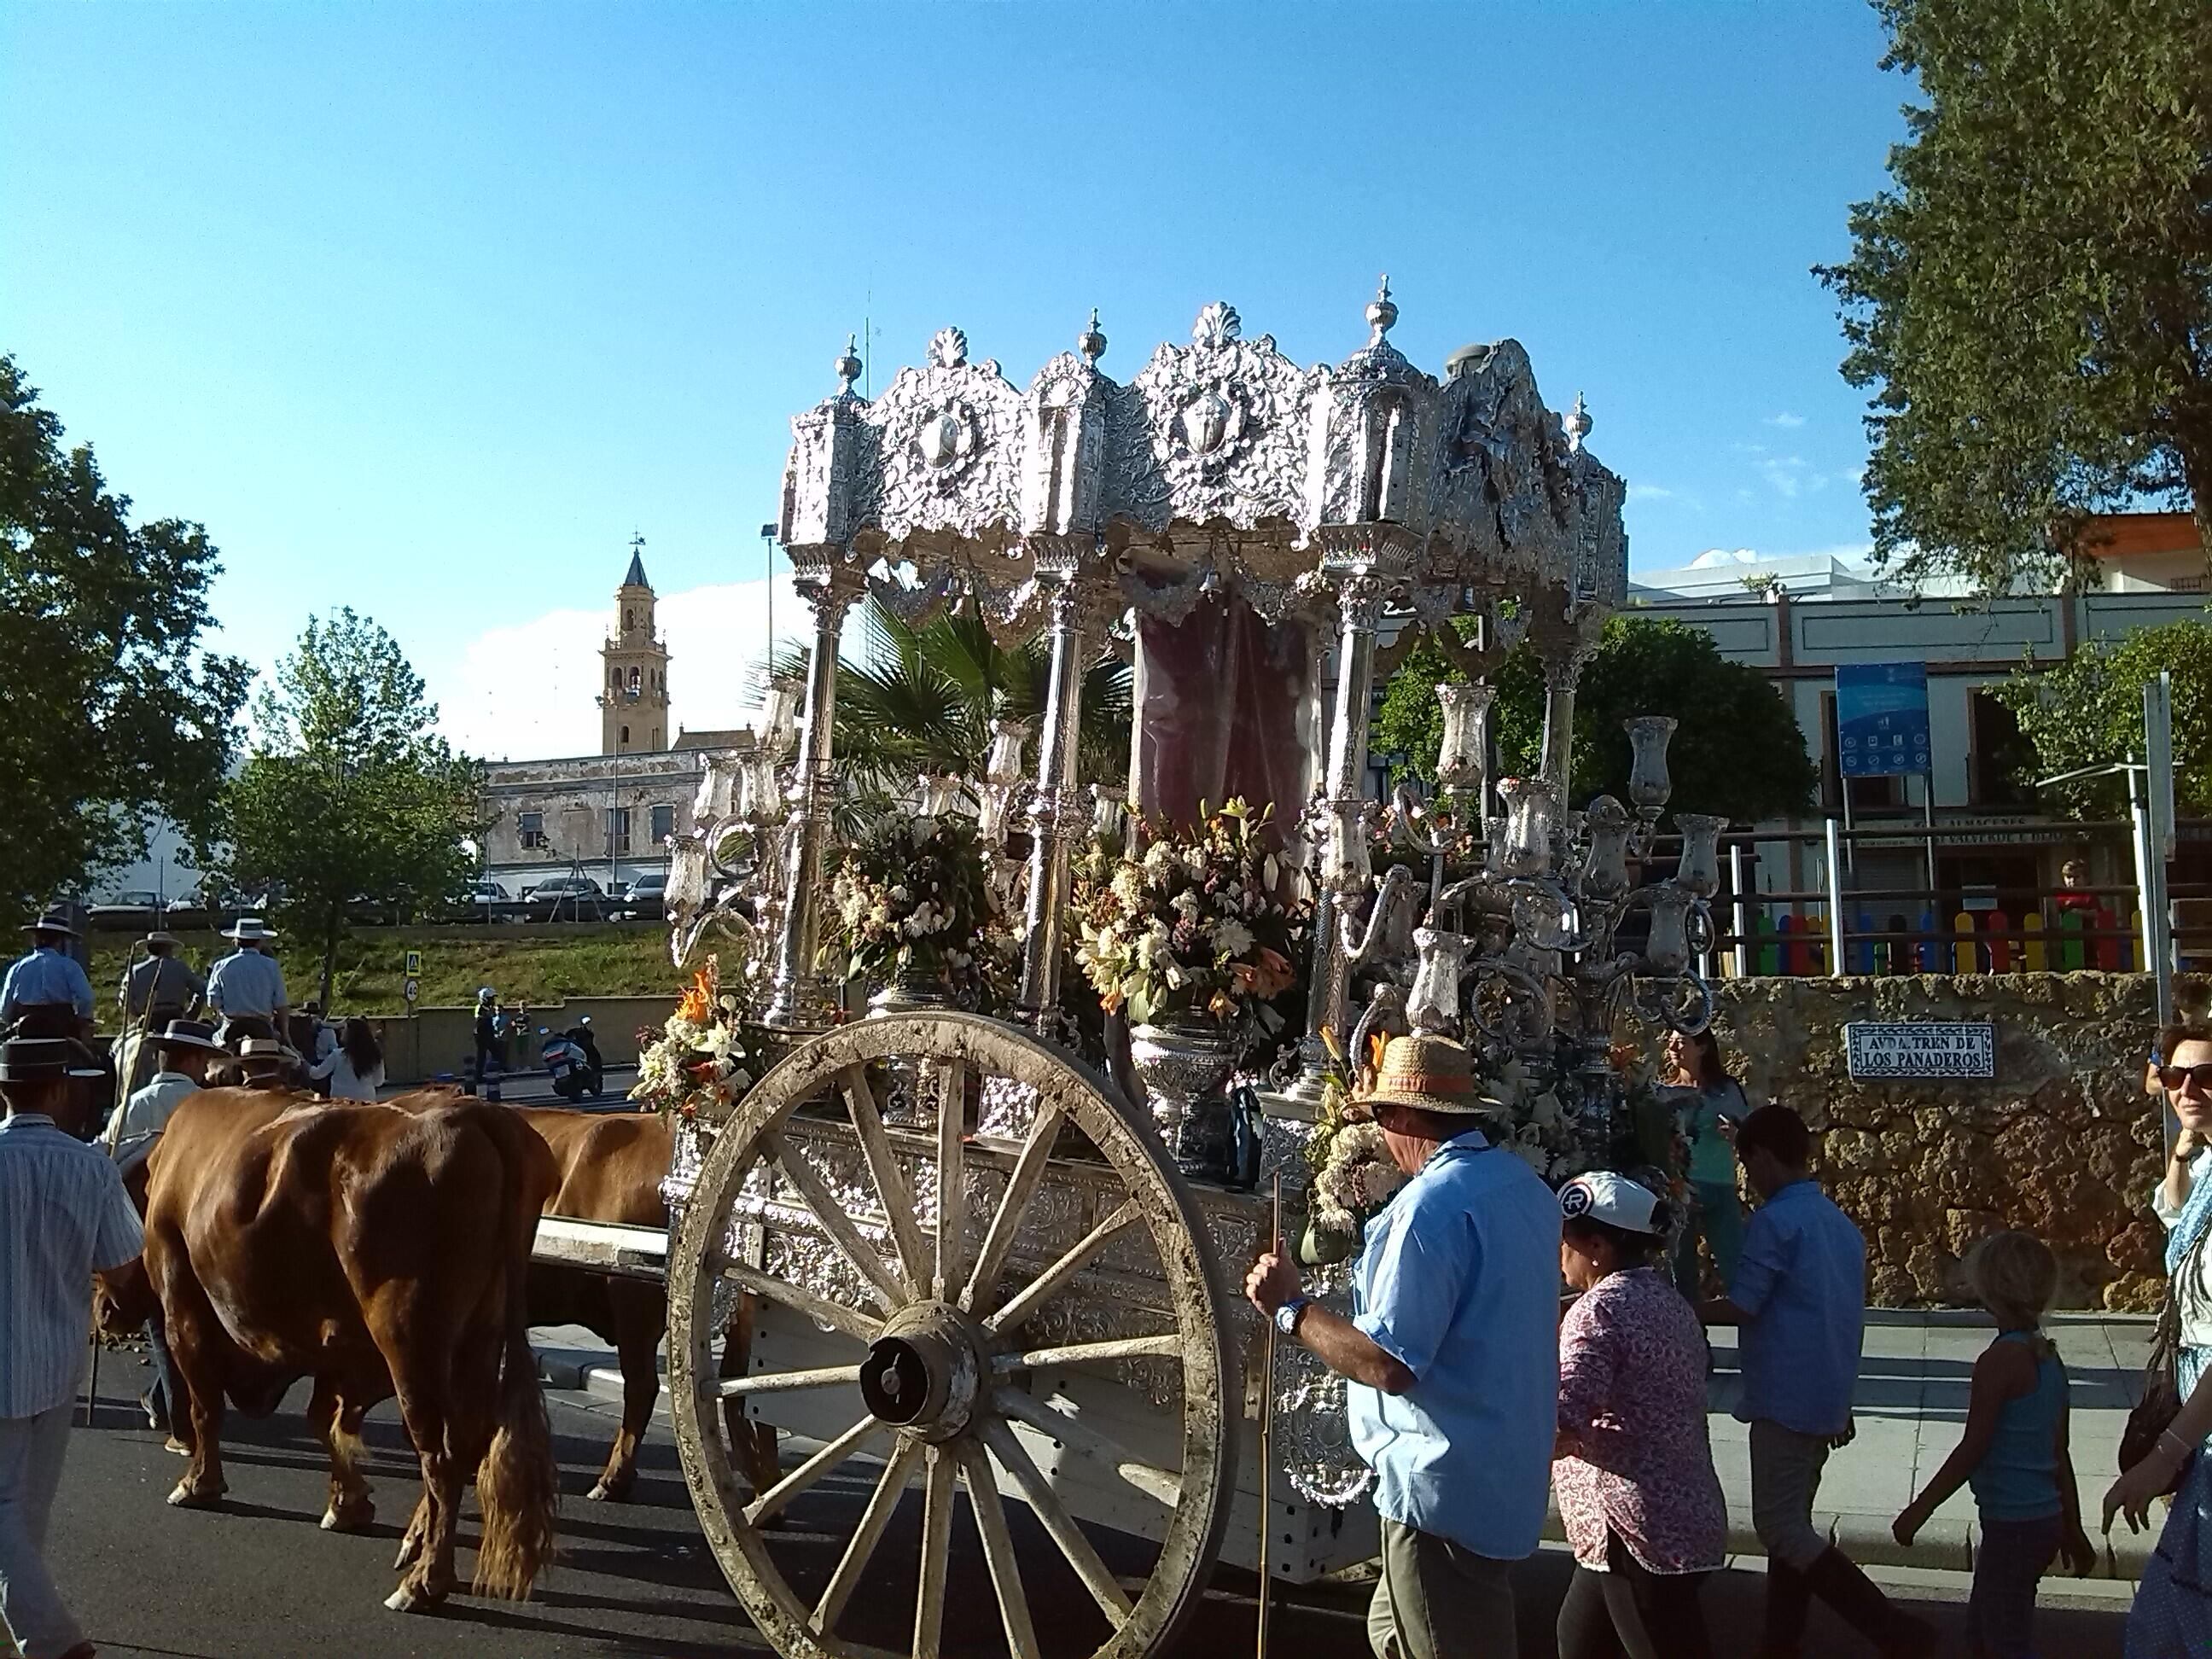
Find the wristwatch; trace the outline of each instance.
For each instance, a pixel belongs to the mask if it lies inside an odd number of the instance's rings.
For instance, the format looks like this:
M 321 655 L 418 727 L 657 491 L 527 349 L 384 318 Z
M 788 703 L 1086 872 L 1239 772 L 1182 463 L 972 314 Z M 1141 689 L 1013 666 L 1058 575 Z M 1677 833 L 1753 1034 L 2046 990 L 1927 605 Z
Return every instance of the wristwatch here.
M 1296 1295 L 1284 1303 L 1274 1311 L 1273 1319 L 1277 1328 L 1285 1336 L 1295 1336 L 1296 1328 L 1300 1315 L 1310 1299 L 1303 1295 Z

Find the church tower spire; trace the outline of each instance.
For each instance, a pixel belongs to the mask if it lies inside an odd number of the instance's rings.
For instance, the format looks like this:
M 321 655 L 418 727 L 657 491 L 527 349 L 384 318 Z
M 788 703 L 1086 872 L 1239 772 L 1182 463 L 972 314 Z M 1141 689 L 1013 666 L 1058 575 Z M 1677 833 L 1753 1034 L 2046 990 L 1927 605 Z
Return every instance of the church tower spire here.
M 598 701 L 602 711 L 602 753 L 611 755 L 664 751 L 669 747 L 667 668 L 669 653 L 654 625 L 655 595 L 642 565 L 643 536 L 633 535 L 629 565 L 616 593 L 616 630 L 602 645 L 604 682 Z

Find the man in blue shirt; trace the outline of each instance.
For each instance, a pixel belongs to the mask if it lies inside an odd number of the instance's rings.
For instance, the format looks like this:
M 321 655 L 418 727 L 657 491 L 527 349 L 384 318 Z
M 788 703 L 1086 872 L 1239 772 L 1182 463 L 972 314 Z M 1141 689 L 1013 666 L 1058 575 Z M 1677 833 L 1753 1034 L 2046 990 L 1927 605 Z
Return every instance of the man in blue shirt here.
M 240 917 L 222 936 L 235 943 L 235 952 L 219 960 L 210 972 L 207 988 L 207 1002 L 224 1016 L 222 1039 L 233 1048 L 247 1036 L 281 1040 L 289 1027 L 288 995 L 280 965 L 269 950 L 277 934 L 265 927 L 258 917 Z
M 1736 1415 L 1749 1424 L 1753 1528 L 1769 1555 L 1769 1586 L 1761 1659 L 1792 1659 L 1800 1653 L 1810 1597 L 1816 1594 L 1886 1656 L 1922 1656 L 1935 1652 L 1935 1628 L 1899 1609 L 1812 1523 L 1813 1505 L 1827 1453 L 1853 1437 L 1851 1405 L 1861 1350 L 1864 1309 L 1864 1247 L 1859 1231 L 1808 1176 L 1811 1136 L 1800 1117 L 1784 1106 L 1770 1104 L 1749 1115 L 1735 1133 L 1735 1152 L 1762 1203 L 1747 1227 L 1729 1296 L 1701 1305 L 1706 1323 L 1739 1326 L 1742 1394 Z
M 83 969 L 68 952 L 68 941 L 81 936 L 64 915 L 51 911 L 29 927 L 33 948 L 11 965 L 0 986 L 0 1034 L 9 1032 L 21 1023 L 23 1029 L 16 1035 L 75 1038 L 88 1033 L 94 1009 L 92 986 Z
M 1443 1037 L 1419 1035 L 1391 1041 L 1368 1101 L 1395 1164 L 1411 1178 L 1370 1223 L 1356 1270 L 1353 1318 L 1306 1300 L 1279 1239 L 1247 1277 L 1247 1297 L 1285 1333 L 1348 1380 L 1348 1419 L 1355 1449 L 1376 1473 L 1376 1504 L 1382 1522 L 1382 1569 L 1369 1616 L 1369 1640 L 1378 1659 L 1507 1659 L 1518 1653 L 1510 1565 L 1535 1551 L 1544 1523 L 1557 1423 L 1559 1211 L 1553 1194 L 1522 1159 L 1492 1146 L 1479 1123 L 1502 1103 L 1477 1097 L 1468 1052 Z

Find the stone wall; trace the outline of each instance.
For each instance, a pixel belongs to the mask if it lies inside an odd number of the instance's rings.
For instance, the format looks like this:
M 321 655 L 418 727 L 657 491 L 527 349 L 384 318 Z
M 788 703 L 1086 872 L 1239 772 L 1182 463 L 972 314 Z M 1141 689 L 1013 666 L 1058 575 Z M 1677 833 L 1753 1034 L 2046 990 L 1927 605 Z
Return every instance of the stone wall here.
M 2162 1232 L 2146 1204 L 2162 1154 L 2159 1107 L 2142 1092 L 2143 1067 L 2154 1033 L 2154 987 L 2147 975 L 2088 974 L 1741 980 L 1718 985 L 1715 1030 L 1753 1106 L 1776 1100 L 1796 1109 L 1817 1133 L 1816 1172 L 1867 1237 L 1870 1303 L 1887 1306 L 1972 1302 L 1960 1263 L 1976 1240 L 2006 1227 L 2033 1231 L 2051 1245 L 2061 1262 L 2059 1306 L 2139 1310 L 2154 1307 L 2162 1291 Z M 1996 1081 L 1856 1082 L 1848 1076 L 1843 1026 L 1855 1020 L 1993 1021 L 1996 1030 Z M 2203 1010 L 2208 981 L 2185 977 L 2176 987 L 2183 1010 Z

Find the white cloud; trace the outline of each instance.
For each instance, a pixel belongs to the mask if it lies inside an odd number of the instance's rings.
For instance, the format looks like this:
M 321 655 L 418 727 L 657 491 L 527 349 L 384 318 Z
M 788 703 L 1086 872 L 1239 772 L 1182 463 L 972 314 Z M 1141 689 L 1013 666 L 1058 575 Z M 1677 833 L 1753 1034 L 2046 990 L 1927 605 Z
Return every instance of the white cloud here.
M 599 651 L 611 620 L 611 605 L 593 610 L 561 610 L 481 634 L 466 646 L 448 674 L 428 688 L 441 705 L 441 728 L 448 739 L 467 753 L 486 758 L 540 758 L 593 754 L 600 750 Z M 762 580 L 698 587 L 659 597 L 656 618 L 669 650 L 672 722 L 692 730 L 733 727 L 747 722 L 753 703 L 745 689 L 750 670 L 767 653 L 769 582 Z M 777 639 L 803 640 L 809 630 L 806 615 L 786 573 L 774 579 L 773 606 Z
M 1804 483 L 1807 465 L 1800 456 L 1790 455 L 1786 457 L 1768 457 L 1760 463 L 1761 470 L 1770 487 L 1786 499 L 1793 499 L 1798 495 Z
M 1667 488 L 1651 484 L 1632 483 L 1626 492 L 1628 501 L 1673 499 L 1675 492 Z
M 1784 411 L 1766 418 L 1765 424 L 1783 428 L 1796 428 L 1805 425 L 1805 416 L 1793 413 Z

